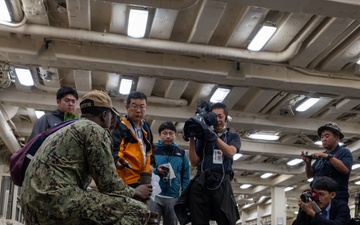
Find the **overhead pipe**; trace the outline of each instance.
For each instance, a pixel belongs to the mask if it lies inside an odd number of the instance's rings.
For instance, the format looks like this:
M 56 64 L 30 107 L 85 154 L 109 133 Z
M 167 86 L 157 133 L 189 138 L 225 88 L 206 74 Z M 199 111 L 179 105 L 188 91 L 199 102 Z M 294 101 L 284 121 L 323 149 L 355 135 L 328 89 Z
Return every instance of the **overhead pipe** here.
M 7 26 L 14 27 L 18 27 L 23 25 L 26 23 L 27 19 L 23 12 L 22 7 L 20 0 L 14 0 L 7 2 L 9 3 L 12 10 L 12 14 L 13 20 L 17 21 L 21 21 L 19 22 L 8 22 L 0 20 L 0 24 Z
M 309 34 L 313 30 L 320 24 L 324 17 L 320 16 L 315 16 L 309 24 L 299 36 L 287 49 L 282 52 L 254 52 L 243 49 L 198 44 L 177 42 L 164 40 L 146 39 L 137 39 L 117 34 L 96 32 L 92 31 L 48 26 L 31 24 L 26 24 L 20 27 L 12 28 L 0 25 L 0 31 L 32 35 L 41 36 L 51 39 L 51 38 L 56 39 L 73 40 L 77 41 L 107 44 L 121 46 L 138 49 L 143 49 L 155 51 L 161 51 L 178 54 L 193 55 L 202 55 L 219 58 L 230 59 L 243 59 L 274 62 L 283 62 L 289 60 L 299 49 L 302 43 Z
M 0 25 L 2 25 L 12 27 L 18 27 L 22 26 L 26 23 L 27 19 L 26 16 L 23 16 L 22 20 L 20 22 L 16 23 L 12 22 L 8 22 L 0 20 Z
M 18 141 L 7 122 L 1 110 L 0 111 L 0 136 L 2 140 L 8 148 L 12 154 L 13 153 L 14 153 L 20 149 L 21 147 Z
M 184 10 L 192 7 L 196 5 L 199 1 L 200 0 L 150 0 L 152 1 L 146 0 L 102 0 L 105 2 L 110 2 L 124 4 L 140 6 L 152 8 L 172 9 L 173 10 Z

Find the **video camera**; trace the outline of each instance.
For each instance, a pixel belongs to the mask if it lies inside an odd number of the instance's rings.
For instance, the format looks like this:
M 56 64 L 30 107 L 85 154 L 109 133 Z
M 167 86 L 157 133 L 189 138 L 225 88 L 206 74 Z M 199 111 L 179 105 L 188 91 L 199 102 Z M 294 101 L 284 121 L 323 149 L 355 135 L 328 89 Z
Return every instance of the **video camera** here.
M 301 201 L 306 202 L 304 203 L 308 203 L 310 198 L 313 200 L 311 201 L 317 202 L 319 201 L 319 197 L 317 193 L 311 190 L 307 190 L 303 192 L 300 197 Z
M 189 141 L 190 136 L 191 137 L 195 137 L 199 139 L 203 139 L 204 137 L 204 129 L 207 129 L 212 126 L 217 122 L 217 117 L 215 113 L 211 112 L 211 106 L 210 102 L 202 101 L 197 108 L 195 116 L 190 118 L 185 122 L 184 129 L 184 133 L 183 137 L 185 141 Z

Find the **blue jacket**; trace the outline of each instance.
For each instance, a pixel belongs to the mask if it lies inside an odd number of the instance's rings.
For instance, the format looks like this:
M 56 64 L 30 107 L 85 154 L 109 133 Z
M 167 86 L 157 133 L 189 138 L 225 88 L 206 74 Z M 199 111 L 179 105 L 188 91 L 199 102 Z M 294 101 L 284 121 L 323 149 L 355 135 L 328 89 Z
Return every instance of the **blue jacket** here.
M 171 145 L 165 145 L 159 140 L 155 145 L 153 150 L 153 154 L 155 157 L 156 166 L 154 172 L 156 174 L 160 176 L 159 184 L 162 190 L 160 195 L 177 198 L 179 197 L 181 191 L 185 190 L 189 183 L 190 179 L 190 169 L 188 157 L 184 149 L 179 148 L 175 142 Z M 159 165 L 165 164 L 170 163 L 174 171 L 176 178 L 174 178 L 168 182 L 163 182 L 162 176 L 157 173 L 157 169 Z

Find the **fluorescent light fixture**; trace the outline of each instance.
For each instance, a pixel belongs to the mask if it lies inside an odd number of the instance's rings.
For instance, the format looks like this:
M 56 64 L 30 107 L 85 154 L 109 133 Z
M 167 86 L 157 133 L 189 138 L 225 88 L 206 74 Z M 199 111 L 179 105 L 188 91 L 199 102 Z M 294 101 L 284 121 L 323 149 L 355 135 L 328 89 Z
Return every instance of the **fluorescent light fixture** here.
M 352 166 L 352 170 L 354 170 L 360 167 L 360 164 L 355 164 Z
M 263 25 L 249 45 L 248 45 L 247 49 L 251 51 L 260 51 L 263 47 L 265 45 L 275 32 L 277 28 L 275 26 Z
M 29 69 L 15 68 L 15 71 L 19 80 L 20 84 L 24 85 L 25 86 L 33 86 L 34 84 L 33 79 L 31 73 Z
M 251 184 L 244 184 L 239 187 L 242 189 L 246 189 L 252 186 Z
M 46 113 L 43 111 L 35 111 L 35 114 L 38 119 Z
M 147 10 L 131 9 L 130 10 L 129 16 L 128 27 L 127 32 L 128 36 L 135 38 L 143 38 L 145 34 L 148 16 L 148 12 Z
M 308 182 L 312 182 L 313 180 L 313 178 L 311 178 L 307 179 Z
M 230 91 L 230 89 L 226 88 L 217 88 L 217 89 L 213 95 L 212 96 L 210 100 L 210 102 L 214 103 L 218 102 L 222 102 L 228 94 Z
M 11 22 L 11 18 L 7 5 L 6 6 L 5 0 L 0 0 L 0 21 Z
M 292 160 L 288 162 L 287 161 L 287 165 L 292 166 L 296 165 L 304 161 L 301 159 L 294 159 Z
M 268 134 L 264 134 L 254 133 L 256 134 L 251 134 L 250 133 L 249 138 L 253 139 L 264 140 L 269 140 L 274 141 L 279 139 L 280 137 L 278 135 Z
M 299 106 L 296 109 L 296 111 L 301 112 L 303 112 L 307 110 L 315 104 L 321 99 L 318 98 L 310 98 L 304 102 Z
M 119 92 L 120 94 L 125 95 L 129 94 L 131 90 L 132 84 L 133 81 L 131 79 L 123 78 L 120 83 Z
M 360 181 L 356 181 L 355 183 L 356 185 L 360 185 Z
M 243 155 L 240 153 L 236 153 L 233 157 L 234 162 L 235 161 L 241 157 Z
M 360 58 L 357 62 L 358 65 L 360 65 Z
M 266 173 L 262 175 L 261 174 L 261 178 L 265 179 L 273 175 L 273 173 Z
M 284 188 L 284 191 L 286 192 L 294 189 L 294 187 L 288 187 Z

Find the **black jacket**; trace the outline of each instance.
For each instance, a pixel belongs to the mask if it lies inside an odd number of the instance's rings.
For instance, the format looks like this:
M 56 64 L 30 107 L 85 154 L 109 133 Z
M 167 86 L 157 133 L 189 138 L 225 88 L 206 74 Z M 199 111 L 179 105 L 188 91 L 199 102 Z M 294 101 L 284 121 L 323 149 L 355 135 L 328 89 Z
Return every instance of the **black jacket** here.
M 293 225 L 346 225 L 349 223 L 350 219 L 350 210 L 346 202 L 340 200 L 332 199 L 331 204 L 331 206 L 329 214 L 329 220 L 325 218 L 318 213 L 313 218 L 310 216 L 304 211 L 300 209 L 296 219 L 292 224 Z
M 192 187 L 196 185 L 200 185 L 205 189 L 207 184 L 214 176 L 220 175 L 209 171 L 204 171 L 204 172 L 197 174 L 190 182 L 188 186 L 182 193 L 174 207 L 175 212 L 179 221 L 181 225 L 184 225 L 191 222 L 191 217 L 197 217 L 197 214 L 191 215 L 190 210 L 189 202 L 189 198 L 201 198 L 205 196 L 197 196 L 192 194 L 191 191 Z M 228 219 L 227 224 L 235 224 L 240 217 L 233 194 L 232 190 L 229 175 L 224 178 L 223 184 L 220 188 L 221 192 L 217 191 L 218 195 L 213 195 L 212 198 L 214 201 L 220 203 L 217 210 L 222 210 L 225 214 Z M 213 221 L 217 218 L 212 218 Z M 211 205 L 208 207 L 212 207 Z

